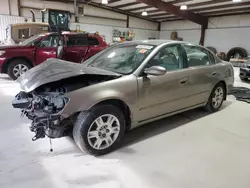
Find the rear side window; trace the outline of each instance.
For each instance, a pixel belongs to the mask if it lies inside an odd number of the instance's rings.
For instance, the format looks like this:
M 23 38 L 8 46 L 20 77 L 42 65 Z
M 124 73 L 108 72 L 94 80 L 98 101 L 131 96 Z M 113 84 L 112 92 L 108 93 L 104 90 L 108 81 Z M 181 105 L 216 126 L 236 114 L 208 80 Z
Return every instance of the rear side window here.
M 97 38 L 92 37 L 88 37 L 88 45 L 92 46 L 97 45 L 99 45 L 99 40 L 98 42 Z
M 188 63 L 189 67 L 200 66 L 205 66 L 210 65 L 215 63 L 215 61 L 213 57 L 211 57 L 211 54 L 206 50 L 197 46 L 188 45 L 184 45 L 184 49 L 185 49 L 187 55 Z
M 78 35 L 76 36 L 68 36 L 67 41 L 67 46 L 84 46 L 88 45 L 88 41 L 86 36 L 84 35 Z

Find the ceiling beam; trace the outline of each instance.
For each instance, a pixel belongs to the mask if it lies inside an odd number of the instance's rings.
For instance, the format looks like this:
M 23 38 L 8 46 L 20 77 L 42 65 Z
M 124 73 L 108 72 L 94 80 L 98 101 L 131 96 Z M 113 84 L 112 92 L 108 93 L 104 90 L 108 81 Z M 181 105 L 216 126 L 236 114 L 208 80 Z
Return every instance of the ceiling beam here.
M 199 14 L 196 14 L 187 10 L 180 10 L 180 8 L 170 3 L 161 1 L 162 0 L 135 0 L 138 2 L 144 3 L 148 5 L 156 8 L 160 10 L 161 11 L 165 11 L 172 14 L 177 16 L 191 21 L 201 25 L 205 27 L 206 28 L 208 24 L 208 18 Z
M 118 8 L 118 9 L 131 6 L 141 4 L 138 2 L 130 2 L 132 3 L 121 4 L 123 5 L 114 6 L 114 8 Z
M 89 5 L 100 8 L 111 11 L 126 15 L 131 16 L 142 19 L 149 21 L 158 23 L 158 21 L 154 19 L 152 19 L 148 17 L 143 16 L 131 13 L 126 10 L 126 11 L 111 7 L 110 7 L 106 5 L 101 4 L 93 2 L 90 2 Z
M 218 3 L 232 2 L 232 0 L 212 0 L 214 1 L 209 1 L 197 3 L 192 4 L 188 5 L 189 8 L 201 6 L 214 5 Z M 233 3 L 236 4 L 238 3 Z
M 232 14 L 236 12 L 250 11 L 250 7 L 245 7 L 247 8 L 241 8 L 235 9 L 225 10 L 215 11 L 203 13 L 201 14 L 208 16 L 217 16 L 214 14 L 225 14 L 223 13 L 228 14 L 232 13 Z
M 152 6 L 145 6 L 136 8 L 127 9 L 125 10 L 131 12 L 141 10 L 143 11 L 143 10 L 148 8 L 152 8 Z
M 156 14 L 148 15 L 148 17 L 158 17 L 171 15 L 172 14 L 162 13 L 160 14 Z
M 122 0 L 109 0 L 108 3 L 109 4 L 119 2 Z
M 237 6 L 250 6 L 250 2 L 240 2 L 242 3 L 237 3 L 226 5 L 219 5 L 210 7 L 200 8 L 196 8 L 189 11 L 199 11 L 197 12 L 211 10 L 216 9 L 231 8 L 233 8 Z M 233 9 L 232 10 L 233 12 Z
M 208 17 L 218 17 L 227 16 L 240 15 L 250 14 L 250 10 L 248 11 L 239 12 L 231 13 L 232 12 L 228 13 L 224 13 L 216 15 L 212 15 Z

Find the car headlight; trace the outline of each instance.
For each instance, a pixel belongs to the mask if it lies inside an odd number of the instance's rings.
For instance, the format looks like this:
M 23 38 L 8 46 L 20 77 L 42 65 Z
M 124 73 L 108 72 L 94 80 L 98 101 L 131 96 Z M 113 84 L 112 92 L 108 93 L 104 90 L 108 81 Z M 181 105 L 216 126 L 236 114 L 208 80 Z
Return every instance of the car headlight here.
M 2 56 L 5 52 L 6 51 L 0 51 L 0 56 Z

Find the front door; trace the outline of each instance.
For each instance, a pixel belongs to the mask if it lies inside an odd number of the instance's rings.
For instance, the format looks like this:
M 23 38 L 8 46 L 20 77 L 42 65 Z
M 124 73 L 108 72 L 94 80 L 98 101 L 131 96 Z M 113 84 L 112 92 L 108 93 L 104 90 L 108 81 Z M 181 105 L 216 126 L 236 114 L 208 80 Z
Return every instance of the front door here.
M 82 61 L 85 57 L 88 50 L 88 43 L 87 36 L 86 34 L 82 34 L 80 35 L 68 35 L 66 41 L 65 58 L 65 60 L 78 63 L 81 63 Z
M 59 44 L 60 36 L 58 35 L 50 35 L 46 37 L 37 45 L 35 52 L 36 62 L 36 64 L 39 64 L 45 61 L 49 58 L 57 58 L 57 52 Z
M 145 68 L 153 66 L 161 66 L 166 68 L 167 72 L 165 75 L 161 76 L 143 75 L 145 76 L 138 77 L 139 99 L 139 112 L 138 121 L 141 121 L 170 113 L 187 107 L 191 104 L 187 99 L 191 92 L 191 89 L 188 87 L 189 81 L 190 72 L 184 59 L 185 52 L 183 48 L 180 44 L 174 44 L 176 45 L 167 46 L 163 48 L 150 60 Z

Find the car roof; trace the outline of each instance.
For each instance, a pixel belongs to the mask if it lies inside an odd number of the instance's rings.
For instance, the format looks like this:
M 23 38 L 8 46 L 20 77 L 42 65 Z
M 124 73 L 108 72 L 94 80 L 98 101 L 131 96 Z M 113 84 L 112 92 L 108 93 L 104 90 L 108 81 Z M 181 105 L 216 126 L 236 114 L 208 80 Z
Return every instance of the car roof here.
M 183 43 L 181 44 L 186 43 L 188 42 L 179 41 L 169 40 L 155 40 L 149 39 L 151 40 L 143 40 L 127 41 L 122 43 L 125 44 L 130 44 L 128 43 L 135 44 L 139 44 L 137 45 L 142 44 L 149 45 L 158 46 L 162 44 L 178 43 Z

